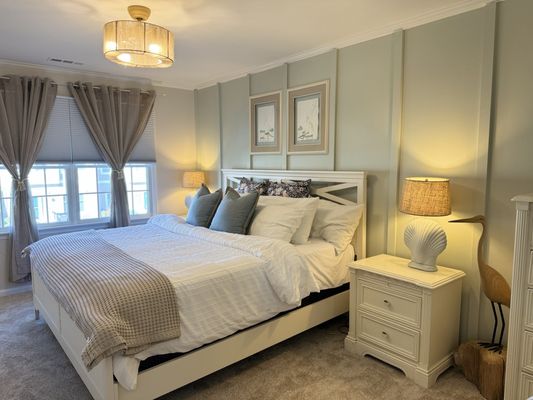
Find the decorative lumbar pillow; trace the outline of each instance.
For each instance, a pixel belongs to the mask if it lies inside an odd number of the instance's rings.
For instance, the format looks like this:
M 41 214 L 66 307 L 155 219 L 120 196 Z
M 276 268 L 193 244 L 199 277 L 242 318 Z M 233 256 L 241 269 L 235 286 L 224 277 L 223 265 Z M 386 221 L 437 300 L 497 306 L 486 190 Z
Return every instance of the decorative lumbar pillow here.
M 364 205 L 341 205 L 325 200 L 320 200 L 316 213 L 315 219 L 312 226 L 311 237 L 321 238 L 334 245 L 337 254 L 342 253 L 351 242 L 364 210 Z
M 252 192 L 245 196 L 241 196 L 233 188 L 228 187 L 224 196 L 217 210 L 209 228 L 213 230 L 239 234 L 246 234 L 256 207 L 259 196 L 257 192 Z
M 252 181 L 254 180 L 242 177 L 237 188 L 238 193 L 242 194 L 251 192 L 255 191 L 259 193 L 259 195 L 263 195 L 267 193 L 269 182 L 268 180 L 258 182 Z
M 222 199 L 222 190 L 220 189 L 211 194 L 209 190 L 203 183 L 202 185 L 195 195 L 192 197 L 187 215 L 186 222 L 189 224 L 208 228 Z
M 292 181 L 270 182 L 267 191 L 267 196 L 279 196 L 296 198 L 300 198 L 311 197 L 311 179 L 303 181 Z
M 315 197 L 303 198 L 294 198 L 275 196 L 260 196 L 258 203 L 258 206 L 282 206 L 290 212 L 297 210 L 303 210 L 303 217 L 300 224 L 294 233 L 290 241 L 295 244 L 302 244 L 307 243 L 310 235 L 313 222 L 319 202 L 319 198 Z
M 286 205 L 258 205 L 256 209 L 255 215 L 250 227 L 249 235 L 261 236 L 290 242 L 298 228 L 301 224 L 304 217 L 304 210 L 285 206 Z

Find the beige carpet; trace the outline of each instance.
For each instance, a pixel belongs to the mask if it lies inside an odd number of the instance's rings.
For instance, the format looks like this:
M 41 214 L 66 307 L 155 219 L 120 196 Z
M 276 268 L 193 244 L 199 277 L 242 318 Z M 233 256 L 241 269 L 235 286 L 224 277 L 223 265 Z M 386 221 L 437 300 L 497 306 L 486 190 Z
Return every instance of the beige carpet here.
M 363 358 L 349 354 L 343 348 L 344 334 L 340 332 L 345 319 L 336 319 L 271 348 L 165 396 L 164 399 L 247 399 L 306 399 L 403 400 L 454 399 L 469 400 L 482 399 L 474 386 L 467 382 L 459 372 L 452 369 L 443 374 L 432 389 L 424 390 L 405 378 L 401 372 L 372 358 Z M 0 298 L 0 399 L 28 400 L 33 399 L 74 399 L 79 400 L 90 399 L 90 395 L 45 323 L 41 320 L 35 322 L 30 293 Z

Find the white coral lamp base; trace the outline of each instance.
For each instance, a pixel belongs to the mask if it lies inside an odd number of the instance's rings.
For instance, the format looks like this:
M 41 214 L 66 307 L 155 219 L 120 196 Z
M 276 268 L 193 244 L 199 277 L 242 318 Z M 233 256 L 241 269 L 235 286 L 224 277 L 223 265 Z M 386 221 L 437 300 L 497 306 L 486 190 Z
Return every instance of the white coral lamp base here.
M 421 218 L 416 218 L 406 228 L 404 234 L 404 242 L 411 251 L 411 261 L 409 264 L 410 267 L 429 272 L 437 271 L 436 262 L 438 256 L 447 247 L 447 240 L 446 235 L 442 227 L 432 220 Z

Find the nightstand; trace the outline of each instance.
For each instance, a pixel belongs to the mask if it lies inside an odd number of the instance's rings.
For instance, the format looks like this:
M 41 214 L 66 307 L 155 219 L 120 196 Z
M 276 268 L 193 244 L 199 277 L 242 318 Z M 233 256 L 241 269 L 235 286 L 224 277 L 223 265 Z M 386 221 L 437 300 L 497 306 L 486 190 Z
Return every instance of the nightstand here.
M 401 369 L 407 377 L 426 388 L 434 384 L 439 375 L 453 364 L 453 353 L 458 347 L 462 280 L 465 275 L 462 271 L 438 266 L 437 272 L 426 272 L 408 267 L 409 260 L 383 254 L 354 262 L 350 266 L 350 321 L 349 332 L 345 340 L 345 349 L 363 356 L 370 355 Z

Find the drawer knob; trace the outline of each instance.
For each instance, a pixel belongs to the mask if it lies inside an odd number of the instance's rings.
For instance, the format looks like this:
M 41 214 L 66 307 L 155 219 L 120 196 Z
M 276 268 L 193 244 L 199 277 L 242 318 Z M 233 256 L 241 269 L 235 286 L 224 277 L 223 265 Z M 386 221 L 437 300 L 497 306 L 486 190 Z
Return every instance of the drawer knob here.
M 381 333 L 384 337 L 388 337 L 388 333 L 384 331 L 381 332 Z
M 384 304 L 387 304 L 385 305 L 390 306 L 390 302 L 386 299 L 383 300 Z

